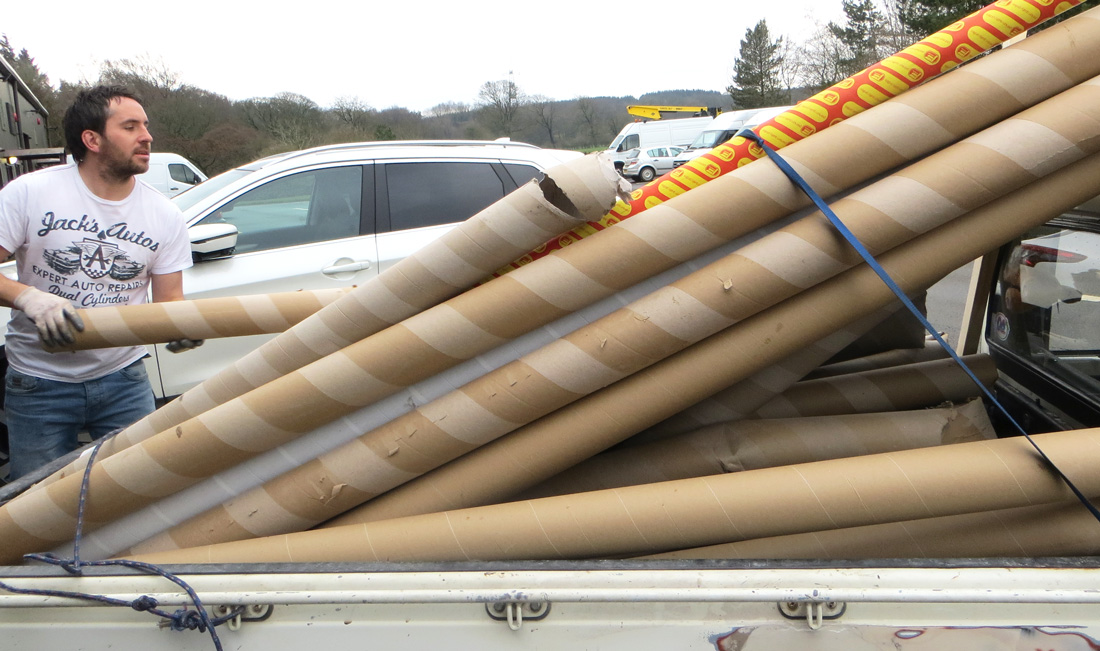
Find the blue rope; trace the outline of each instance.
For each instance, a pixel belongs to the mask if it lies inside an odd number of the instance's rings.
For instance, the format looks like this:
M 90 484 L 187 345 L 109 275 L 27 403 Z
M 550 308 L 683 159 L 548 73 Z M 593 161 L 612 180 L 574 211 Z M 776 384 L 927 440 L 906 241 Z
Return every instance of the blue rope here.
M 1045 462 L 1064 482 L 1095 518 L 1100 522 L 1100 511 L 1090 501 L 1038 446 L 1033 439 L 998 400 L 939 333 L 867 249 L 825 202 L 795 170 L 791 165 L 750 129 L 746 128 L 735 134 L 755 142 L 766 154 L 812 201 L 868 265 L 879 277 L 973 381 L 994 406 L 1031 445 Z
M 81 576 L 83 567 L 98 567 L 113 566 L 124 567 L 148 574 L 161 576 L 173 582 L 186 592 L 195 606 L 195 610 L 183 609 L 170 613 L 159 609 L 155 598 L 144 594 L 131 602 L 101 595 L 55 590 L 17 588 L 0 580 L 0 588 L 15 594 L 34 595 L 73 598 L 113 605 L 128 606 L 140 612 L 149 612 L 169 620 L 172 631 L 194 630 L 209 632 L 216 650 L 222 651 L 222 646 L 215 627 L 239 615 L 244 610 L 239 608 L 222 617 L 214 619 L 210 617 L 194 589 L 181 578 L 156 565 L 132 560 L 119 559 L 115 560 L 85 561 L 80 559 L 80 547 L 90 474 L 95 459 L 105 439 L 101 439 L 93 448 L 84 471 L 79 497 L 76 527 L 73 548 L 73 558 L 65 559 L 51 553 L 39 554 L 27 554 L 23 558 L 57 566 L 74 575 Z

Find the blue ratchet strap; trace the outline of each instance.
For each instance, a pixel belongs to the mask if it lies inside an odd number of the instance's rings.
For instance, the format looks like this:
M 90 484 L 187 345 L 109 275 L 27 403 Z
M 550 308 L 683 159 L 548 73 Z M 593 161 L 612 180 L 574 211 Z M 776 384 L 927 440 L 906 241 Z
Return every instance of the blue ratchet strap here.
M 752 141 L 762 148 L 766 154 L 811 200 L 871 268 L 972 380 L 997 409 L 1031 445 L 1050 468 L 1055 472 L 1096 519 L 1100 522 L 1100 511 L 1090 501 L 1038 446 L 1031 437 L 997 400 L 992 393 L 963 361 L 953 348 L 947 343 L 905 293 L 827 204 L 793 168 L 790 164 L 771 148 L 751 129 L 747 128 L 735 134 Z

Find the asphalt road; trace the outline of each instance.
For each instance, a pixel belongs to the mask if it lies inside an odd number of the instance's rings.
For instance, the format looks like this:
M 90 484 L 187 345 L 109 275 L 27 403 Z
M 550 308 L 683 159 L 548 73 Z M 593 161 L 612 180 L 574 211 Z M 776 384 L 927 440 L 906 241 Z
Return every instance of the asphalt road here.
M 929 321 L 940 331 L 946 333 L 948 343 L 954 346 L 958 344 L 964 308 L 971 276 L 975 263 L 970 263 L 951 273 L 938 283 L 929 289 L 927 301 L 927 312 Z

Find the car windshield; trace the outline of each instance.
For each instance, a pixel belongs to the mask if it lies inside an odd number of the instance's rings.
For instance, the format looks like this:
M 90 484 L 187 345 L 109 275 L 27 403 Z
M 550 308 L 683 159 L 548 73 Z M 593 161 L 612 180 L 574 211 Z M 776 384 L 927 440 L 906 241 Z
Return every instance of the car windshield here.
M 721 143 L 721 139 L 725 131 L 721 130 L 717 130 L 715 131 L 706 131 L 700 134 L 690 146 L 691 149 L 706 148 L 712 148 Z
M 170 199 L 183 211 L 185 211 L 198 203 L 203 199 L 215 193 L 224 187 L 252 172 L 241 168 L 237 168 L 223 173 L 189 189 Z

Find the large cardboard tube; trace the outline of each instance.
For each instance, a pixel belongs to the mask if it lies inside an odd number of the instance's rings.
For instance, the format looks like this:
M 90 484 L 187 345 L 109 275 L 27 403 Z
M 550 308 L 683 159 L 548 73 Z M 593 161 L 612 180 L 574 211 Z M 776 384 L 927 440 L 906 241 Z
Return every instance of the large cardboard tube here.
M 960 402 L 981 395 L 981 390 L 952 358 L 931 361 L 799 382 L 780 395 L 751 414 L 749 418 L 790 418 L 862 413 L 921 408 L 946 402 Z M 997 379 L 997 369 L 992 359 L 986 355 L 971 355 L 963 358 L 967 365 L 988 388 Z
M 1100 554 L 1100 528 L 1095 517 L 1079 502 L 1060 504 L 1046 504 L 955 515 L 754 539 L 653 555 L 648 558 L 735 559 L 866 559 L 1006 557 L 1023 558 L 1093 556 Z
M 661 441 L 609 451 L 573 467 L 519 494 L 516 499 L 530 499 L 770 467 L 992 438 L 996 437 L 981 400 L 961 406 L 922 410 L 819 417 L 758 420 L 719 424 Z
M 752 418 L 783 418 L 876 412 L 922 408 L 946 402 L 959 403 L 980 395 L 980 390 L 963 370 L 936 344 L 933 349 L 933 360 L 829 376 L 792 383 L 782 391 L 764 397 L 755 385 L 746 386 L 743 382 L 724 390 L 631 438 L 631 444 L 653 441 L 717 423 Z M 989 356 L 967 356 L 964 360 L 987 387 L 997 378 L 996 368 Z
M 77 310 L 85 326 L 83 331 L 76 333 L 76 341 L 57 350 L 77 350 L 162 343 L 184 338 L 199 339 L 280 333 L 352 291 L 354 287 L 308 290 L 236 297 L 223 297 Z
M 139 560 L 155 563 L 382 561 L 441 561 L 596 558 L 648 554 L 731 541 L 1044 504 L 1063 505 L 1076 499 L 1066 485 L 1040 460 L 1029 441 L 1016 437 L 834 460 L 502 504 L 137 556 Z M 1100 494 L 1100 474 L 1093 471 L 1100 458 L 1100 429 L 1089 429 L 1038 435 L 1034 440 L 1085 494 Z
M 946 358 L 948 354 L 946 350 L 936 342 L 929 340 L 923 348 L 915 349 L 897 349 L 824 365 L 807 374 L 804 379 L 810 380 L 878 369 Z

